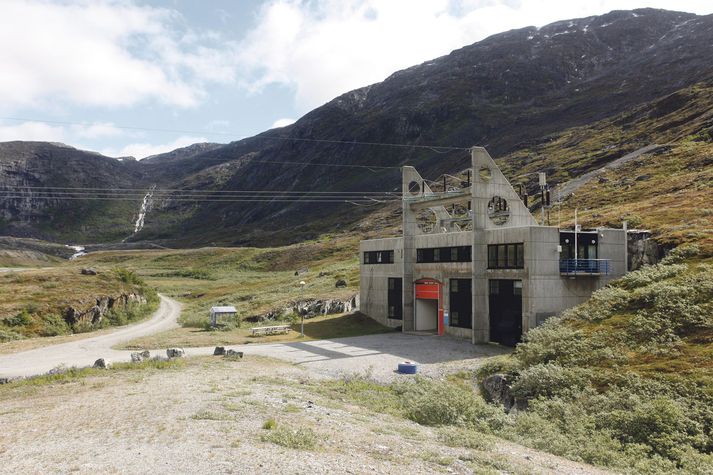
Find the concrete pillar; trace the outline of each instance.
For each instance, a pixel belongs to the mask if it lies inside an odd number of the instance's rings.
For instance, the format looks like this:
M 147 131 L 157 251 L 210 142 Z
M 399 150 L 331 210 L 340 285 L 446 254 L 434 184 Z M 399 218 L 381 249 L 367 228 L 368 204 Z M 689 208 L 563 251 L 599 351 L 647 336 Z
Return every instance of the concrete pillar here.
M 414 272 L 413 267 L 416 260 L 415 236 L 417 231 L 417 226 L 416 215 L 411 207 L 407 197 L 417 196 L 423 192 L 424 183 L 423 180 L 414 168 L 406 166 L 402 168 L 402 190 L 404 198 L 402 202 L 403 252 L 403 274 L 402 291 L 403 331 L 415 331 L 414 297 Z M 412 187 L 412 181 L 418 184 L 418 191 Z
M 488 155 L 482 147 L 473 147 L 472 152 L 472 163 L 473 177 L 471 189 L 471 208 L 473 212 L 473 233 L 472 266 L 473 281 L 472 294 L 472 339 L 473 343 L 483 343 L 489 341 L 488 283 L 486 274 L 487 264 L 487 238 L 486 234 L 488 195 L 488 174 L 479 170 L 484 166 L 482 154 Z

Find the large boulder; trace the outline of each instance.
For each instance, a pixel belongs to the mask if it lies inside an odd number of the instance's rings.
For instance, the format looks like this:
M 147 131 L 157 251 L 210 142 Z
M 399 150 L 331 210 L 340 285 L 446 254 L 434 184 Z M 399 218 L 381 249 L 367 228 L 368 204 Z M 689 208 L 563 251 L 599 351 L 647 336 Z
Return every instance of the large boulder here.
M 244 353 L 236 350 L 228 349 L 225 353 L 224 357 L 228 359 L 239 360 L 243 358 Z
M 181 358 L 185 356 L 185 351 L 181 348 L 169 348 L 166 350 L 167 356 L 169 359 L 174 358 Z
M 510 392 L 510 381 L 507 375 L 497 373 L 487 377 L 482 381 L 481 385 L 484 391 L 484 396 L 486 400 L 494 403 L 503 405 L 506 411 L 509 411 L 513 406 L 515 401 Z
M 131 358 L 132 362 L 137 363 L 150 359 L 151 356 L 149 350 L 145 350 L 141 352 L 132 352 L 131 354 Z
M 213 355 L 216 356 L 221 356 L 226 354 L 226 352 L 225 348 L 221 346 L 216 346 L 218 347 L 215 347 Z
M 347 282 L 343 279 L 338 279 L 335 284 L 335 287 L 338 288 L 343 288 L 347 287 Z
M 80 271 L 82 275 L 96 275 L 98 274 L 97 270 L 96 270 L 92 268 L 84 268 Z
M 93 368 L 102 369 L 106 369 L 109 367 L 109 363 L 103 358 L 99 358 L 94 362 L 93 367 Z

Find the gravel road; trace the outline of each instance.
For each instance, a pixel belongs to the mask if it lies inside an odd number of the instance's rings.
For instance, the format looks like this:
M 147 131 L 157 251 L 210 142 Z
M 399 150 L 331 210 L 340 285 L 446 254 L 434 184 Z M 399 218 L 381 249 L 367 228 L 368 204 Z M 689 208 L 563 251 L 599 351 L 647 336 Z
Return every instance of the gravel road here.
M 29 376 L 45 373 L 54 368 L 63 364 L 67 366 L 91 366 L 99 357 L 115 361 L 129 361 L 131 352 L 110 349 L 115 345 L 139 337 L 168 330 L 177 326 L 177 319 L 181 311 L 181 303 L 162 295 L 159 308 L 149 320 L 124 327 L 110 333 L 75 341 L 12 354 L 0 355 L 0 377 L 8 377 Z

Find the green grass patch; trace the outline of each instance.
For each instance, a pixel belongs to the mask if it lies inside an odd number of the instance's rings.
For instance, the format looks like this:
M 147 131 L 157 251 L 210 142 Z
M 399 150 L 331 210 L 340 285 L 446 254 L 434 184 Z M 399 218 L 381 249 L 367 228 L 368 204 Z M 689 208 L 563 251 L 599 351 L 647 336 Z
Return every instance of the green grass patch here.
M 310 428 L 297 428 L 279 427 L 260 437 L 263 442 L 268 442 L 288 448 L 300 450 L 312 450 L 316 449 L 320 439 L 316 433 Z

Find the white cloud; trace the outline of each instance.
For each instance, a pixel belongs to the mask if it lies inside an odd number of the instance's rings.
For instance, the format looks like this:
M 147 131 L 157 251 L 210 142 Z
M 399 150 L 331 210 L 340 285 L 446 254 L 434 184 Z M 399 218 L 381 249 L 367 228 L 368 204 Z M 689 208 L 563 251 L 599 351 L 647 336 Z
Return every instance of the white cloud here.
M 38 141 L 61 142 L 65 141 L 67 137 L 66 130 L 62 127 L 49 125 L 44 123 L 36 122 L 26 122 L 15 125 L 0 126 L 0 142 L 11 141 Z
M 119 157 L 132 156 L 138 159 L 142 159 L 151 156 L 175 150 L 175 149 L 185 147 L 196 143 L 207 142 L 207 138 L 194 136 L 182 136 L 169 143 L 160 144 L 140 143 L 135 143 L 127 145 L 120 149 L 106 149 L 101 152 L 104 155 L 112 157 Z
M 92 123 L 94 124 L 80 125 L 72 125 L 71 130 L 76 136 L 86 139 L 91 139 L 113 137 L 124 135 L 124 130 L 116 127 L 110 123 Z
M 155 100 L 165 104 L 186 107 L 197 105 L 206 94 L 204 86 L 210 82 L 228 82 L 234 79 L 229 44 L 219 44 L 219 38 L 209 35 L 201 35 L 186 29 L 174 11 L 137 5 L 129 0 L 3 0 L 0 9 L 0 102 L 4 109 L 27 107 L 57 107 L 63 104 L 107 107 L 132 106 L 143 101 Z
M 279 128 L 287 126 L 292 124 L 296 122 L 296 120 L 291 118 L 282 118 L 275 121 L 270 128 Z
M 665 8 L 704 13 L 713 13 L 713 6 L 708 2 L 688 0 L 544 0 L 327 0 L 316 2 L 306 0 L 271 0 L 262 8 L 257 24 L 240 45 L 238 56 L 243 72 L 243 86 L 254 92 L 273 82 L 294 87 L 298 109 L 305 111 L 321 104 L 344 92 L 382 80 L 394 71 L 437 57 L 498 32 L 530 25 L 541 26 L 554 21 L 605 13 L 611 10 L 647 7 Z

